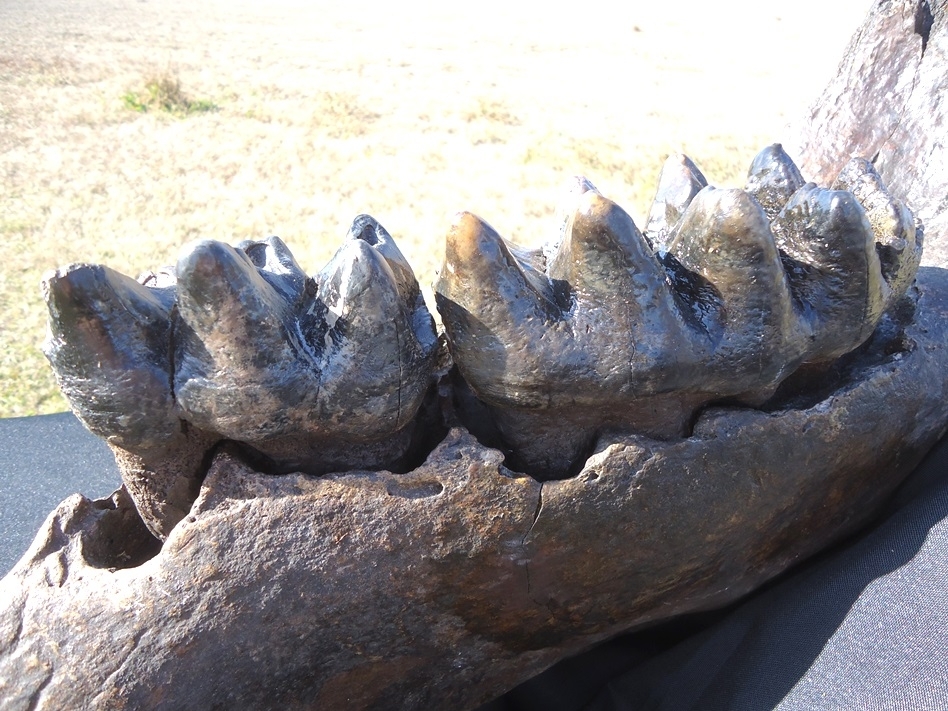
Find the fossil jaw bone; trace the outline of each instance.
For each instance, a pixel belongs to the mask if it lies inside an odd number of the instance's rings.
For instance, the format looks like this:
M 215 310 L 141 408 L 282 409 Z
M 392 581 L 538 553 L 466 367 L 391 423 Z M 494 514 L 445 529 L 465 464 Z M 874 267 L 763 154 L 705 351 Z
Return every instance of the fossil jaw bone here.
M 716 401 L 758 406 L 767 401 L 786 378 L 805 364 L 822 366 L 857 348 L 870 336 L 885 310 L 905 293 L 917 270 L 922 240 L 909 210 L 889 195 L 869 163 L 855 160 L 843 172 L 834 191 L 806 183 L 778 143 L 756 156 L 744 191 L 711 188 L 692 161 L 680 155 L 667 161 L 648 223 L 655 241 L 643 235 L 622 209 L 598 193 L 587 179 L 571 183 L 563 232 L 552 244 L 532 252 L 507 243 L 485 221 L 463 212 L 448 233 L 445 259 L 435 291 L 454 362 L 477 398 L 486 403 L 515 465 L 541 477 L 563 477 L 603 431 L 617 430 L 664 438 L 685 435 L 698 408 Z
M 382 468 L 397 465 L 412 441 L 415 418 L 431 382 L 438 340 L 412 271 L 386 231 L 371 216 L 356 218 L 342 247 L 315 280 L 307 277 L 280 238 L 245 242 L 235 248 L 220 242 L 201 241 L 185 249 L 175 269 L 144 275 L 141 283 L 101 265 L 74 265 L 47 276 L 43 284 L 49 311 L 49 331 L 44 347 L 60 385 L 81 421 L 111 444 L 127 486 L 150 530 L 163 539 L 191 507 L 213 445 L 224 439 L 242 443 L 271 470 L 322 472 L 361 467 Z

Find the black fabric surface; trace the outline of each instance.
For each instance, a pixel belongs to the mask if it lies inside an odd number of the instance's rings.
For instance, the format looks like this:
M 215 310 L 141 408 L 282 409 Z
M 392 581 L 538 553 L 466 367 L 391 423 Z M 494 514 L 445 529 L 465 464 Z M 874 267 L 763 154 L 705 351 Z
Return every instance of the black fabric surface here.
M 5 575 L 26 551 L 44 520 L 60 502 L 73 493 L 80 493 L 90 498 L 100 498 L 109 495 L 122 484 L 110 450 L 104 442 L 87 431 L 71 412 L 44 416 L 0 419 L 0 576 Z
M 613 640 L 585 654 L 567 660 L 488 705 L 481 711 L 656 711 L 802 709 L 948 710 L 948 437 L 942 441 L 903 486 L 876 524 L 857 536 L 810 561 L 730 609 L 688 617 Z M 76 491 L 92 498 L 108 495 L 121 483 L 110 451 L 69 413 L 57 415 L 0 420 L 0 574 L 5 574 L 26 550 L 44 519 L 60 501 Z

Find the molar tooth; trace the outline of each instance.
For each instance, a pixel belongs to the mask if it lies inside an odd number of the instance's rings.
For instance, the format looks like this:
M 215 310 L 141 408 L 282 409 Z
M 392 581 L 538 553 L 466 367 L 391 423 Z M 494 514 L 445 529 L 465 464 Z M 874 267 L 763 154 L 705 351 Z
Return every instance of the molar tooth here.
M 176 332 L 176 363 L 175 394 L 188 419 L 201 427 L 241 441 L 255 441 L 280 431 L 286 418 L 281 411 L 296 406 L 314 384 L 311 371 L 294 367 L 298 343 L 284 296 L 265 279 L 245 252 L 216 241 L 202 241 L 190 247 L 178 261 L 178 312 L 182 325 Z
M 675 230 L 684 212 L 697 193 L 708 185 L 707 180 L 693 161 L 684 154 L 673 154 L 668 157 L 660 173 L 658 188 L 647 219 L 645 233 L 656 251 L 661 254 L 667 251 L 667 246 L 674 238 Z
M 871 334 L 883 312 L 888 289 L 883 281 L 871 227 L 861 206 L 850 192 L 820 188 L 811 183 L 796 192 L 772 224 L 777 243 L 782 252 L 791 290 L 802 304 L 806 317 L 813 326 L 813 339 L 806 357 L 807 362 L 824 362 L 837 358 L 861 345 Z
M 708 385 L 727 389 L 720 394 L 739 394 L 749 387 L 748 402 L 766 399 L 779 382 L 798 365 L 802 353 L 801 322 L 794 309 L 788 284 L 770 226 L 760 204 L 744 190 L 707 188 L 702 190 L 691 203 L 681 221 L 677 236 L 668 249 L 686 269 L 697 274 L 710 283 L 720 299 L 722 324 L 720 341 L 715 344 L 708 369 L 713 372 Z
M 164 294 L 104 266 L 80 264 L 46 275 L 42 284 L 49 312 L 49 328 L 44 347 L 62 389 L 76 413 L 89 429 L 114 445 L 130 448 L 145 448 L 175 435 L 179 426 L 171 393 L 169 305 Z
M 878 173 L 869 161 L 854 157 L 841 171 L 833 188 L 850 191 L 864 208 L 873 231 L 883 275 L 895 296 L 901 296 L 914 279 L 921 260 L 923 236 L 921 229 L 917 227 L 911 211 L 901 202 L 893 198 L 883 183 Z
M 749 170 L 745 190 L 753 195 L 763 208 L 768 220 L 772 221 L 795 192 L 806 183 L 798 168 L 779 143 L 775 143 L 759 152 L 753 161 Z
M 534 275 L 528 277 L 527 268 L 490 225 L 470 213 L 458 213 L 447 236 L 444 262 L 436 286 L 436 299 L 449 337 L 466 356 L 456 364 L 478 395 L 487 401 L 516 399 L 526 406 L 547 402 L 546 383 L 537 383 L 537 373 L 543 373 L 545 356 L 540 349 L 557 333 L 559 311 L 553 299 L 552 289 Z
M 303 337 L 318 356 L 321 373 L 321 386 L 318 399 L 319 419 L 312 424 L 325 435 L 364 436 L 367 432 L 398 430 L 413 417 L 430 382 L 427 372 L 434 352 L 433 326 L 419 338 L 414 334 L 412 310 L 415 304 L 411 294 L 414 277 L 410 270 L 399 275 L 392 271 L 390 260 L 401 256 L 389 239 L 388 245 L 381 243 L 382 250 L 363 238 L 348 239 L 320 275 L 316 302 L 301 326 Z M 319 326 L 312 318 L 321 313 L 326 326 Z M 409 291 L 407 296 L 400 287 Z
M 675 367 L 692 346 L 685 334 L 686 329 L 668 284 L 665 272 L 629 215 L 617 205 L 595 191 L 583 193 L 579 206 L 569 222 L 567 235 L 549 266 L 548 273 L 553 282 L 568 284 L 575 302 L 567 316 L 576 340 L 584 351 L 600 363 L 600 388 L 633 394 L 650 394 L 670 387 Z

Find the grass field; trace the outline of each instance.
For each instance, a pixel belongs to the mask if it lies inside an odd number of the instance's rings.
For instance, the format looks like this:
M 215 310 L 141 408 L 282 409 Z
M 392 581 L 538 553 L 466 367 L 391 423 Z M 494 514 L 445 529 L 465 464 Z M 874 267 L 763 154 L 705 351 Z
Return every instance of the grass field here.
M 149 0 L 22 0 L 0 3 L 0 236 L 6 246 L 0 266 L 0 417 L 67 410 L 39 350 L 46 326 L 39 284 L 44 271 L 76 261 L 104 263 L 130 275 L 174 261 L 182 245 L 199 237 L 231 241 L 280 234 L 308 272 L 317 272 L 333 254 L 355 214 L 370 212 L 392 233 L 425 287 L 431 283 L 442 258 L 444 233 L 454 211 L 473 210 L 513 241 L 534 245 L 553 231 L 552 219 L 561 186 L 571 174 L 584 174 L 642 223 L 662 162 L 670 152 L 685 151 L 715 183 L 738 185 L 756 149 L 775 141 L 790 142 L 785 125 L 802 114 L 831 76 L 846 43 L 869 7 L 868 0 L 798 0 L 780 11 L 749 0 L 629 6 L 620 11 L 520 7 L 515 3 L 480 3 L 476 12 L 439 3 L 333 3 Z

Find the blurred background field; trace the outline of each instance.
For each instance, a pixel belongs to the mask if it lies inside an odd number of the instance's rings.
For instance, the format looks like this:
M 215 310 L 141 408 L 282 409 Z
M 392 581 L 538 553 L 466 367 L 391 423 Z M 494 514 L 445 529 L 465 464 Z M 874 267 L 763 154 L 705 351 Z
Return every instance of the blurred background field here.
M 372 213 L 392 234 L 427 288 L 443 256 L 443 236 L 455 211 L 475 211 L 512 241 L 534 245 L 555 231 L 553 216 L 562 186 L 571 175 L 583 174 L 642 223 L 663 161 L 670 152 L 689 153 L 713 183 L 739 186 L 752 156 L 765 144 L 791 141 L 786 125 L 801 116 L 832 75 L 848 39 L 870 7 L 867 0 L 801 0 L 776 5 L 750 1 L 627 3 L 619 10 L 563 4 L 405 2 L 388 4 L 349 2 L 125 0 L 8 0 L 0 3 L 0 237 L 5 245 L 0 266 L 0 418 L 67 410 L 39 349 L 46 327 L 39 284 L 43 272 L 76 261 L 103 263 L 130 275 L 173 262 L 182 245 L 200 237 L 231 241 L 279 234 L 310 274 L 320 270 L 340 243 L 353 216 Z

